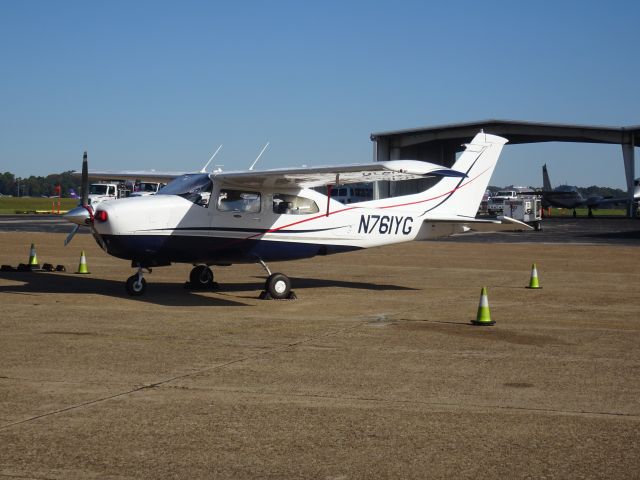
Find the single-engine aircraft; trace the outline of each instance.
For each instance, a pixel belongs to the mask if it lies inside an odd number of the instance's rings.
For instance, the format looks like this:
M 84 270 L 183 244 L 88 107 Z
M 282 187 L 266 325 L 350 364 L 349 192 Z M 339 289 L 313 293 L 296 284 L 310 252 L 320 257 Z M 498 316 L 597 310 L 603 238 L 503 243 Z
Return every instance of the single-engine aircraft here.
M 282 273 L 272 273 L 265 262 L 301 259 L 415 240 L 433 239 L 470 230 L 530 230 L 529 226 L 512 218 L 475 219 L 476 213 L 506 139 L 482 132 L 474 137 L 451 168 L 417 160 L 399 160 L 340 166 L 223 172 L 218 169 L 210 173 L 192 173 L 178 176 L 153 196 L 122 199 L 102 202 L 93 210 L 86 200 L 88 168 L 84 153 L 82 203 L 64 217 L 77 225 L 67 238 L 67 244 L 80 226 L 87 224 L 100 247 L 110 255 L 129 260 L 137 272 L 126 280 L 126 290 L 131 295 L 142 295 L 146 289 L 145 270 L 174 263 L 194 264 L 189 280 L 193 288 L 212 288 L 214 284 L 211 266 L 226 266 L 235 263 L 260 263 L 268 275 L 261 298 L 285 299 L 293 296 L 290 279 Z M 437 184 L 420 193 L 344 205 L 331 198 L 331 189 L 337 185 L 386 180 L 395 181 L 439 176 Z M 326 186 L 327 196 L 311 188 Z M 162 179 L 162 174 L 155 174 L 153 178 Z

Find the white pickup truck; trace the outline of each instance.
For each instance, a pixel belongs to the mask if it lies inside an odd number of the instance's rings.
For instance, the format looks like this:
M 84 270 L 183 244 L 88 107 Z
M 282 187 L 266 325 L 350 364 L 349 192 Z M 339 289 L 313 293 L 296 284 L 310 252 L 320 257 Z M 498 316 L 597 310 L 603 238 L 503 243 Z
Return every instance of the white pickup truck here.
M 89 184 L 88 203 L 91 205 L 95 205 L 107 200 L 117 199 L 127 197 L 131 192 L 124 184 L 118 183 L 112 183 L 101 182 Z

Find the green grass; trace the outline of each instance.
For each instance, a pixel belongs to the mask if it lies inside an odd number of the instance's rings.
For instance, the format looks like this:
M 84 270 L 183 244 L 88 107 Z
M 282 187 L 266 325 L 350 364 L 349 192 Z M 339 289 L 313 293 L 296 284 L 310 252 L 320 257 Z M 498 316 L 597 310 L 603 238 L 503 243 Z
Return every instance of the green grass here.
M 626 209 L 593 209 L 592 211 L 594 216 L 626 216 Z M 550 217 L 573 217 L 573 210 L 571 209 L 552 208 Z M 576 213 L 578 217 L 588 217 L 588 208 L 576 208 Z
M 41 212 L 47 212 L 51 213 L 52 207 L 52 202 L 55 202 L 55 208 L 57 213 L 57 199 L 34 197 L 8 197 L 4 196 L 0 198 L 0 214 L 15 214 Z M 67 211 L 78 205 L 78 199 L 62 198 L 60 201 L 60 211 Z

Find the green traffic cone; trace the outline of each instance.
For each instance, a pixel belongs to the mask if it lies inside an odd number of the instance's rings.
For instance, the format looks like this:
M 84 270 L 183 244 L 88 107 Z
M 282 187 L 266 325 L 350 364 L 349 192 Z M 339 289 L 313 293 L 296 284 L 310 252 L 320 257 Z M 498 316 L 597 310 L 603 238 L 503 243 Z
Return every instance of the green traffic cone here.
M 527 288 L 532 289 L 539 289 L 543 288 L 539 285 L 539 282 L 536 265 L 537 264 L 533 263 L 532 266 L 530 281 L 529 286 L 525 287 Z
M 488 300 L 486 287 L 482 287 L 481 294 L 477 314 L 476 320 L 471 322 L 472 324 L 480 326 L 485 326 L 494 325 L 496 321 L 492 321 L 491 318 Z
M 89 272 L 86 260 L 85 252 L 81 251 L 80 261 L 78 269 L 77 274 L 88 274 L 91 272 Z
M 32 243 L 30 247 L 30 254 L 28 264 L 31 267 L 35 267 L 35 268 L 39 267 L 39 266 L 36 253 L 35 245 Z

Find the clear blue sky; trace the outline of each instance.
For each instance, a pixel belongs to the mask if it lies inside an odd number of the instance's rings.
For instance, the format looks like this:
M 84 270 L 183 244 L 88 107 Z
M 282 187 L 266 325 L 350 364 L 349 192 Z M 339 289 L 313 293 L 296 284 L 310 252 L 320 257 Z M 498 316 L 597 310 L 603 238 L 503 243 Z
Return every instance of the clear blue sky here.
M 83 150 L 88 149 L 91 169 L 199 170 L 220 143 L 225 145 L 216 160 L 227 169 L 247 168 L 267 140 L 272 144 L 259 163 L 262 168 L 364 162 L 372 160 L 371 132 L 494 118 L 619 126 L 640 124 L 639 64 L 636 53 L 640 40 L 640 1 L 445 1 L 329 1 L 315 2 L 273 1 L 20 1 L 0 0 L 0 171 L 10 171 L 19 176 L 41 175 L 79 168 Z M 541 185 L 541 164 L 548 163 L 552 182 L 623 187 L 624 181 L 621 147 L 556 143 L 506 147 L 491 184 Z

